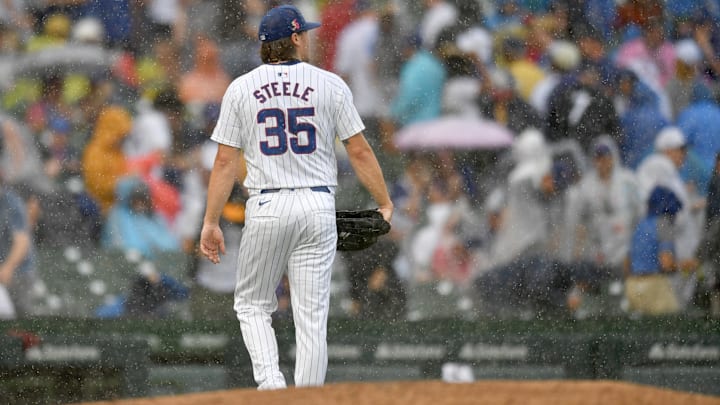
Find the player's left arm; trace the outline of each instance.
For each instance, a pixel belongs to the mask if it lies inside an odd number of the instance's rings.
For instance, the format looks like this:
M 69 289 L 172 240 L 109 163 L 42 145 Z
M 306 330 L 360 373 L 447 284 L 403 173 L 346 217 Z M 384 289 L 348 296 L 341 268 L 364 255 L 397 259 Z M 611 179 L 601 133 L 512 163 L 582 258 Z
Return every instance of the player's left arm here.
M 394 208 L 393 204 L 390 198 L 381 168 L 373 151 L 362 132 L 343 140 L 343 143 L 347 151 L 349 160 L 358 179 L 370 194 L 378 205 L 379 210 L 386 221 L 390 222 Z

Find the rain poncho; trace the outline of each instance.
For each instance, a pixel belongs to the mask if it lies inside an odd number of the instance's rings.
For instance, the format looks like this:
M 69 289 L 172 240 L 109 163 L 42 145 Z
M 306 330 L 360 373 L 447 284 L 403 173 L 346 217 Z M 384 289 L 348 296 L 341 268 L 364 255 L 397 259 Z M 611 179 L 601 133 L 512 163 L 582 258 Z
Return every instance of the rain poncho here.
M 686 137 L 690 148 L 702 161 L 705 177 L 709 177 L 714 164 L 717 153 L 720 152 L 720 106 L 713 100 L 709 90 L 705 87 L 701 86 L 696 86 L 693 90 L 689 106 L 681 113 L 677 119 L 677 126 L 682 130 Z M 702 190 L 703 194 L 707 190 Z
M 106 213 L 115 200 L 115 189 L 118 179 L 126 173 L 126 158 L 122 150 L 122 142 L 131 129 L 132 119 L 129 113 L 121 107 L 111 106 L 102 111 L 97 121 L 93 135 L 85 149 L 82 156 L 83 175 L 88 193 L 97 201 L 104 213 Z
M 661 153 L 655 153 L 644 160 L 636 170 L 640 194 L 643 202 L 647 201 L 652 190 L 657 186 L 663 186 L 669 188 L 681 201 L 683 208 L 677 215 L 675 225 L 677 231 L 676 252 L 678 260 L 684 260 L 693 258 L 700 241 L 701 230 L 698 222 L 691 210 L 692 204 L 684 183 L 676 167 L 668 157 Z
M 493 266 L 504 264 L 528 251 L 541 250 L 545 244 L 549 231 L 548 217 L 546 204 L 541 195 L 540 185 L 543 178 L 551 169 L 551 154 L 541 133 L 533 128 L 522 133 L 516 140 L 512 148 L 513 157 L 516 165 L 509 175 L 507 190 L 507 204 L 503 222 L 490 255 L 490 260 Z
M 669 124 L 667 120 L 662 114 L 660 110 L 658 97 L 647 85 L 636 79 L 626 112 L 621 117 L 621 121 L 624 137 L 620 145 L 624 164 L 633 169 L 637 167 L 639 163 L 653 151 L 652 147 L 656 134 L 663 128 Z
M 150 192 L 146 184 L 133 176 L 119 181 L 117 187 L 117 202 L 110 211 L 103 230 L 102 245 L 106 248 L 110 248 L 139 251 L 145 258 L 152 258 L 159 251 L 180 251 L 180 242 L 171 232 L 169 227 L 162 216 L 153 211 L 145 213 L 136 211 L 133 207 L 133 199 L 138 198 L 144 199 L 147 206 L 151 208 Z
M 642 209 L 635 174 L 621 165 L 617 145 L 609 136 L 598 138 L 597 144 L 608 146 L 614 163 L 610 178 L 606 181 L 600 178 L 596 170 L 589 171 L 575 187 L 571 188 L 568 194 L 565 224 L 568 230 L 565 234 L 567 241 L 564 245 L 569 251 L 564 255 L 576 258 L 583 259 L 619 267 L 627 255 L 633 229 Z M 584 246 L 579 246 L 575 231 L 578 225 L 584 225 L 586 233 Z
M 446 71 L 441 61 L 428 51 L 420 49 L 401 69 L 398 92 L 391 106 L 391 113 L 396 122 L 401 126 L 424 120 L 436 118 L 440 115 L 442 108 L 442 97 L 446 76 Z

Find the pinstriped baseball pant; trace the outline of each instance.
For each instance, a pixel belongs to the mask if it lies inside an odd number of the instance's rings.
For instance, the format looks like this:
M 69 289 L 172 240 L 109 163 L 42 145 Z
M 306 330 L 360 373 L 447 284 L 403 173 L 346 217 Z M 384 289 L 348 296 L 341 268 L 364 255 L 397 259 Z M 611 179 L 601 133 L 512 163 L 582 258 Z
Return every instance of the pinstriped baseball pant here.
M 327 369 L 327 329 L 331 268 L 335 255 L 337 237 L 334 194 L 303 189 L 295 189 L 266 194 L 251 195 L 246 204 L 246 222 L 240 245 L 234 308 L 240 323 L 243 339 L 252 360 L 253 374 L 259 389 L 276 389 L 286 387 L 286 382 L 278 364 L 279 356 L 276 336 L 271 324 L 271 315 L 277 308 L 276 288 L 286 270 L 288 275 L 296 339 L 294 385 L 299 386 L 323 385 Z

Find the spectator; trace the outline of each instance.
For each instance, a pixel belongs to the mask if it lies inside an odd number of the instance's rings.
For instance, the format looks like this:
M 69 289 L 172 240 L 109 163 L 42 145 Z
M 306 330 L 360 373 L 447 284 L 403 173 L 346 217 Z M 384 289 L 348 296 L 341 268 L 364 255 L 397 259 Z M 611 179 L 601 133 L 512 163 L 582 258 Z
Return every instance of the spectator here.
M 0 284 L 8 292 L 16 314 L 18 318 L 25 318 L 32 314 L 32 300 L 31 292 L 36 279 L 35 266 L 34 248 L 27 208 L 24 202 L 15 192 L 10 189 L 3 179 L 3 174 L 0 170 Z
M 712 174 L 708 189 L 707 203 L 705 213 L 706 225 L 709 227 L 712 223 L 720 218 L 720 152 L 716 156 Z M 720 239 L 716 240 L 720 241 Z
M 447 74 L 443 61 L 445 49 L 455 41 L 451 31 L 446 31 L 438 40 L 437 46 L 431 50 L 417 49 L 415 52 L 403 66 L 400 74 L 398 91 L 391 104 L 391 114 L 396 126 L 401 127 L 420 121 L 433 119 L 439 117 L 442 111 L 442 96 Z
M 509 30 L 522 25 L 524 13 L 519 0 L 503 0 L 496 2 L 494 10 L 486 17 L 485 24 L 492 32 L 496 32 L 505 30 Z
M 335 54 L 334 69 L 347 83 L 353 94 L 355 104 L 366 128 L 368 141 L 377 151 L 381 145 L 380 119 L 383 109 L 377 63 L 377 44 L 379 40 L 379 21 L 378 16 L 370 1 L 364 0 L 357 0 L 355 4 L 354 19 L 343 28 L 337 39 L 337 50 Z
M 215 22 L 219 36 L 220 56 L 224 69 L 232 79 L 245 73 L 261 63 L 259 53 L 259 47 L 255 38 L 257 34 L 258 26 L 260 19 L 265 12 L 265 3 L 259 0 L 240 2 L 233 0 L 220 0 L 217 9 L 218 16 Z
M 620 34 L 625 34 L 634 27 L 645 27 L 658 23 L 663 16 L 664 11 L 663 2 L 659 0 L 631 0 L 619 5 L 618 3 L 617 14 L 616 28 Z
M 720 127 L 720 106 L 713 98 L 708 88 L 701 85 L 694 85 L 688 105 L 677 117 L 676 124 L 687 138 L 689 155 L 696 156 L 699 160 L 700 171 L 697 175 L 695 183 L 697 194 L 706 195 L 708 182 L 711 175 L 717 153 L 720 152 L 720 138 L 718 134 Z M 684 176 L 689 174 L 684 170 L 683 171 Z
M 673 44 L 666 38 L 665 27 L 660 18 L 649 20 L 642 28 L 640 36 L 621 44 L 616 51 L 614 58 L 616 65 L 620 68 L 631 70 L 659 96 L 661 109 L 665 117 L 669 118 L 671 114 L 669 103 L 665 89 L 668 83 L 674 75 L 676 70 L 676 56 Z
M 154 99 L 157 94 L 164 89 L 173 87 L 180 81 L 182 64 L 180 57 L 180 50 L 177 45 L 171 40 L 166 38 L 155 41 L 151 43 L 151 52 L 143 53 L 138 59 L 136 66 L 139 83 L 139 94 L 143 97 L 150 99 Z
M 395 272 L 393 264 L 398 252 L 397 247 L 392 240 L 384 239 L 379 241 L 367 250 L 358 252 L 344 252 L 343 256 L 348 267 L 348 276 L 350 283 L 350 289 L 349 294 L 352 301 L 351 315 L 364 319 L 398 320 L 403 319 L 406 309 L 406 294 L 404 286 Z
M 147 319 L 161 319 L 174 315 L 170 307 L 171 303 L 187 300 L 190 290 L 180 282 L 167 274 L 158 272 L 152 268 L 134 276 L 131 281 L 128 294 L 119 296 L 111 302 L 103 305 L 95 310 L 95 316 L 102 319 L 126 318 Z
M 590 67 L 580 71 L 575 78 L 571 78 L 556 87 L 548 99 L 547 132 L 548 139 L 554 141 L 569 139 L 577 141 L 585 153 L 589 152 L 590 146 L 593 139 L 603 134 L 608 135 L 617 141 L 621 138 L 622 131 L 618 114 L 612 101 L 602 88 L 600 73 L 595 67 Z
M 616 69 L 610 55 L 612 49 L 607 43 L 607 36 L 599 30 L 590 22 L 586 22 L 572 26 L 572 32 L 571 39 L 577 46 L 581 56 L 580 66 L 586 69 L 593 66 L 598 72 L 601 72 L 602 82 L 605 87 L 612 88 L 613 84 L 610 83 L 611 75 Z
M 704 72 L 713 82 L 717 84 L 720 73 L 720 52 L 717 51 L 720 49 L 720 31 L 717 26 L 717 20 L 718 16 L 700 15 L 697 19 L 694 30 L 694 39 L 702 51 L 704 58 Z
M 490 252 L 489 267 L 496 267 L 509 262 L 523 255 L 543 252 L 547 246 L 546 242 L 549 235 L 548 213 L 547 208 L 548 196 L 552 195 L 552 184 L 550 180 L 552 165 L 552 155 L 542 133 L 536 129 L 530 128 L 524 131 L 516 138 L 512 147 L 512 154 L 515 165 L 507 178 L 506 207 L 503 214 L 503 219 Z
M 50 47 L 62 45 L 67 42 L 70 37 L 71 27 L 72 22 L 68 16 L 63 13 L 55 13 L 44 19 L 43 29 L 41 33 L 34 35 L 27 40 L 26 48 L 28 52 L 35 52 Z
M 677 56 L 676 68 L 675 73 L 666 86 L 672 109 L 672 118 L 677 119 L 682 111 L 688 107 L 695 87 L 704 87 L 710 92 L 700 70 L 701 63 L 703 57 L 700 49 L 693 39 L 684 39 L 675 44 Z
M 321 17 L 322 25 L 318 29 L 317 43 L 320 44 L 318 51 L 319 55 L 319 64 L 324 70 L 335 71 L 334 65 L 336 58 L 338 39 L 345 26 L 355 19 L 355 0 L 328 0 L 321 12 Z M 258 32 L 255 29 L 253 33 Z
M 94 129 L 92 137 L 83 152 L 82 160 L 83 170 L 83 176 L 88 193 L 99 204 L 102 214 L 106 215 L 115 201 L 116 185 L 119 179 L 127 173 L 127 159 L 122 150 L 122 144 L 132 127 L 132 118 L 128 111 L 118 106 L 106 106 L 100 114 Z
M 560 84 L 562 77 L 571 73 L 577 67 L 580 62 L 580 54 L 578 48 L 572 43 L 568 41 L 554 41 L 549 46 L 548 50 L 550 62 L 550 70 L 543 80 L 538 83 L 534 88 L 529 99 L 529 103 L 543 119 L 547 115 L 550 96 L 555 88 Z
M 71 123 L 66 120 L 62 119 L 53 119 L 48 126 L 47 139 L 44 140 L 44 148 L 43 152 L 45 173 L 52 179 L 54 184 L 60 185 L 64 185 L 68 179 L 80 177 L 81 171 L 81 167 L 80 154 L 71 143 L 72 133 Z
M 0 152 L 0 169 L 4 176 L 4 182 L 10 185 L 19 184 L 26 184 L 48 193 L 55 187 L 52 181 L 45 173 L 42 160 L 41 152 L 26 124 L 0 112 L 0 138 L 4 146 Z
M 674 249 L 674 221 L 677 214 L 682 208 L 682 202 L 670 189 L 663 187 L 655 187 L 648 197 L 646 214 L 643 220 L 639 222 L 634 232 L 629 254 L 630 265 L 625 282 L 625 295 L 628 300 L 630 311 L 645 315 L 660 315 L 676 313 L 681 309 L 668 275 L 678 270 Z
M 603 136 L 596 140 L 592 149 L 592 160 L 593 170 L 586 174 L 578 185 L 571 187 L 568 196 L 568 204 L 564 222 L 569 230 L 566 234 L 567 240 L 565 247 L 570 251 L 565 255 L 571 258 L 571 262 L 587 262 L 599 267 L 610 276 L 620 277 L 627 257 L 632 233 L 642 210 L 641 202 L 634 173 L 621 165 L 617 146 L 610 136 Z
M 626 69 L 617 73 L 615 85 L 619 94 L 614 103 L 623 105 L 620 110 L 620 120 L 622 128 L 622 136 L 619 142 L 623 164 L 632 169 L 636 169 L 642 160 L 653 152 L 652 144 L 658 132 L 669 124 L 668 119 L 664 117 L 660 111 L 659 99 L 645 83 L 639 80 L 636 74 Z
M 513 78 L 507 71 L 497 68 L 488 73 L 489 82 L 483 84 L 476 101 L 482 118 L 489 119 L 497 122 L 508 127 L 515 134 L 519 134 L 530 128 L 539 128 L 543 127 L 541 118 L 537 112 L 524 100 L 519 95 L 516 89 Z
M 657 136 L 655 142 L 655 153 L 644 160 L 636 171 L 642 199 L 647 199 L 654 188 L 658 186 L 669 188 L 681 203 L 681 209 L 677 212 L 674 222 L 674 257 L 679 271 L 673 274 L 672 279 L 680 307 L 683 310 L 694 294 L 696 286 L 697 252 L 701 236 L 701 230 L 698 216 L 701 212 L 688 192 L 685 182 L 680 175 L 679 170 L 687 158 L 687 142 L 683 133 L 676 127 L 665 127 Z
M 448 152 L 442 152 L 435 156 L 434 165 L 438 169 L 428 186 L 427 193 L 428 203 L 425 208 L 426 218 L 425 223 L 417 231 L 411 241 L 411 254 L 416 283 L 423 283 L 446 279 L 461 287 L 471 276 L 471 271 L 474 267 L 471 262 L 471 255 L 465 245 L 473 237 L 480 219 L 474 217 L 462 174 L 454 162 L 453 155 Z M 454 257 L 454 253 L 462 253 L 461 257 Z M 443 267 L 452 263 L 453 267 Z M 454 258 L 459 260 L 453 263 Z
M 143 4 L 144 19 L 148 24 L 148 32 L 151 41 L 169 38 L 177 44 L 181 43 L 185 36 L 187 26 L 186 3 L 178 1 L 151 0 Z
M 476 101 L 481 88 L 481 82 L 472 57 L 456 48 L 449 51 L 444 61 L 448 75 L 443 91 L 442 104 L 442 112 L 444 116 L 451 115 L 472 118 L 476 118 L 480 117 L 480 112 Z
M 700 267 L 703 271 L 702 283 L 699 285 L 701 292 L 709 296 L 708 303 L 711 316 L 716 317 L 720 316 L 720 266 L 717 265 L 720 263 L 720 154 L 717 155 L 714 167 L 708 190 L 707 203 L 705 210 L 705 225 L 703 237 L 698 253 L 698 257 L 701 263 Z
M 32 16 L 28 11 L 23 2 L 16 1 L 0 3 L 0 24 L 4 27 L 1 29 L 16 32 L 21 37 L 25 37 L 29 36 L 33 29 L 32 24 Z
M 501 53 L 499 66 L 504 67 L 511 75 L 515 84 L 516 89 L 521 98 L 527 102 L 530 98 L 535 86 L 543 80 L 545 76 L 545 72 L 536 62 L 529 59 L 526 46 L 523 39 L 517 36 L 510 36 L 503 39 L 501 43 Z
M 159 252 L 167 252 L 180 251 L 180 242 L 171 232 L 163 217 L 154 210 L 148 186 L 139 179 L 134 177 L 124 177 L 118 181 L 116 189 L 116 201 L 108 213 L 103 230 L 102 247 L 106 249 L 115 249 L 124 251 L 131 250 L 140 252 L 144 258 L 153 259 Z
M 36 101 L 28 106 L 26 112 L 25 119 L 34 133 L 38 133 L 42 131 L 52 119 L 63 119 L 70 120 L 72 116 L 72 107 L 66 102 L 64 90 L 65 76 L 57 72 L 48 72 L 43 74 L 40 85 L 41 89 L 41 97 Z
M 199 111 L 207 104 L 219 104 L 222 100 L 224 92 L 231 80 L 229 76 L 224 69 L 221 63 L 218 47 L 213 40 L 204 35 L 200 35 L 194 42 L 195 47 L 194 60 L 194 67 L 181 75 L 178 87 L 178 96 L 182 103 L 188 106 L 196 105 Z
M 162 166 L 166 158 L 171 152 L 173 140 L 173 135 L 169 123 L 167 113 L 173 109 L 176 98 L 172 98 L 169 92 L 161 92 L 151 100 L 143 99 L 137 104 L 131 131 L 123 142 L 123 153 L 136 164 L 146 164 L 151 165 L 142 171 L 148 171 L 156 177 L 162 177 Z
M 83 15 L 96 18 L 102 22 L 104 29 L 105 37 L 105 41 L 111 48 L 118 49 L 131 45 L 131 41 L 142 38 L 134 38 L 134 32 L 141 31 L 135 27 L 143 27 L 139 24 L 133 25 L 133 6 L 131 2 L 127 0 L 121 0 L 110 2 L 99 0 L 86 0 L 81 2 Z M 148 33 L 143 32 L 144 36 Z M 133 45 L 139 45 L 139 42 Z
M 455 25 L 459 17 L 457 8 L 450 2 L 443 0 L 424 0 L 425 9 L 420 20 L 419 34 L 424 48 L 429 50 L 437 48 L 437 42 L 441 32 L 447 28 Z
M 398 86 L 398 79 L 402 65 L 407 59 L 407 49 L 410 42 L 404 39 L 408 38 L 410 29 L 407 27 L 408 23 L 397 7 L 389 5 L 379 13 L 379 33 L 375 53 L 378 61 L 375 65 L 378 81 L 378 86 L 381 92 L 381 104 L 386 107 L 396 94 Z M 382 113 L 387 114 L 384 108 Z M 321 26 L 319 30 L 324 29 Z
M 397 158 L 398 151 L 392 140 L 395 130 L 395 125 L 389 105 L 396 96 L 399 86 L 398 78 L 402 67 L 415 50 L 415 44 L 405 38 L 411 37 L 407 16 L 403 15 L 399 7 L 388 5 L 379 14 L 379 33 L 375 47 L 375 53 L 376 61 L 374 66 L 378 89 L 380 93 L 378 102 L 379 112 L 379 127 L 377 135 L 369 134 L 377 158 L 385 172 L 386 180 L 391 181 L 395 179 L 402 173 L 404 161 Z
M 419 153 L 409 155 L 403 172 L 389 187 L 392 198 L 397 208 L 393 216 L 393 221 L 390 236 L 399 244 L 399 251 L 394 265 L 398 275 L 405 283 L 413 283 L 415 275 L 412 269 L 412 240 L 415 233 L 422 222 L 428 196 L 428 188 L 433 176 L 433 171 L 428 154 Z

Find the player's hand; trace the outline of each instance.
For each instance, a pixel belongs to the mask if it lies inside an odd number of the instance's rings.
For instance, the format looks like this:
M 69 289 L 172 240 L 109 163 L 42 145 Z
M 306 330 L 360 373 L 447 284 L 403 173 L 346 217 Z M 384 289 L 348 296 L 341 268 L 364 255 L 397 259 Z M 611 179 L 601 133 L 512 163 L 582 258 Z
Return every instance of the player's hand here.
M 201 253 L 213 263 L 216 264 L 220 262 L 220 254 L 225 254 L 225 250 L 224 237 L 219 225 L 209 225 L 205 224 L 201 230 L 200 247 Z
M 391 223 L 392 215 L 393 213 L 394 207 L 392 204 L 387 206 L 382 206 L 378 208 L 384 219 L 389 223 Z

